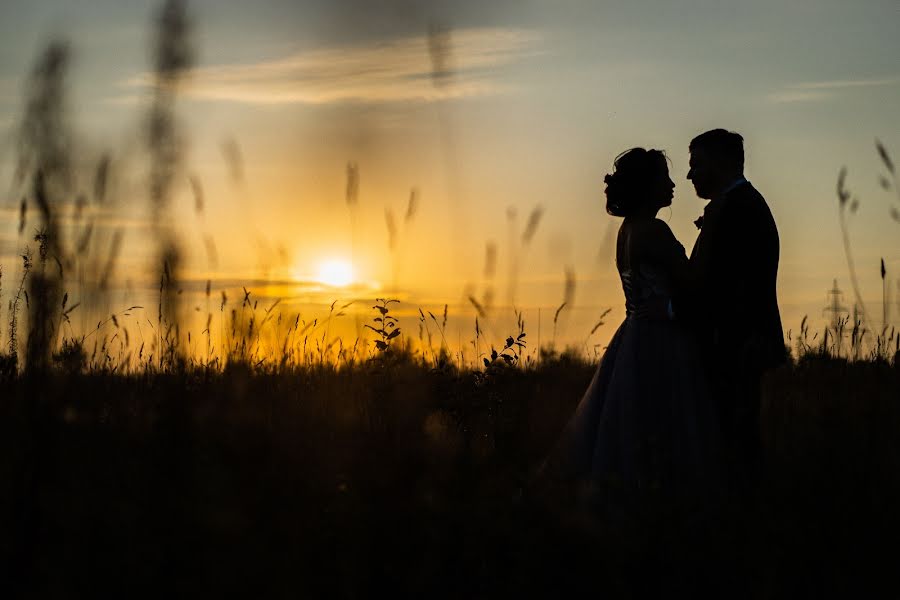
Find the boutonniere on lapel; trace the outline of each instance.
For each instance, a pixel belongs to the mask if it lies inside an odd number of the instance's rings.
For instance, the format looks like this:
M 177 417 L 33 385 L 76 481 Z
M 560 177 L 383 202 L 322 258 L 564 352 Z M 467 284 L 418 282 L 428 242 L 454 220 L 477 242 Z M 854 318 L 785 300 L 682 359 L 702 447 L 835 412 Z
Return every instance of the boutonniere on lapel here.
M 694 221 L 693 222 L 697 229 L 702 229 L 704 218 L 703 214 Z

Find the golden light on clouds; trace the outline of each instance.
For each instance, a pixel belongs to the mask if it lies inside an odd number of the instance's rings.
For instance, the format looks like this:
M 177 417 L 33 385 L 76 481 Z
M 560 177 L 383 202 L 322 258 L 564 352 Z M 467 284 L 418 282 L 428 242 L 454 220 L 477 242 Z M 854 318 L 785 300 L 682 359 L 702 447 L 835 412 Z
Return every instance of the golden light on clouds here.
M 530 30 L 497 28 L 476 28 L 452 31 L 452 57 L 453 79 L 445 85 L 435 87 L 431 79 L 433 66 L 429 53 L 428 36 L 420 35 L 391 40 L 374 45 L 356 45 L 299 52 L 286 57 L 252 63 L 211 66 L 195 70 L 184 92 L 195 98 L 250 104 L 317 104 L 346 101 L 377 102 L 408 101 L 430 101 L 475 96 L 494 95 L 511 91 L 509 84 L 499 83 L 494 70 L 498 67 L 513 63 L 537 52 L 540 35 Z M 145 88 L 154 85 L 150 74 L 142 74 L 126 81 L 125 86 Z
M 838 93 L 849 89 L 894 86 L 900 84 L 900 78 L 895 77 L 891 78 L 877 78 L 813 81 L 792 84 L 768 95 L 767 101 L 774 103 L 817 102 L 833 98 Z

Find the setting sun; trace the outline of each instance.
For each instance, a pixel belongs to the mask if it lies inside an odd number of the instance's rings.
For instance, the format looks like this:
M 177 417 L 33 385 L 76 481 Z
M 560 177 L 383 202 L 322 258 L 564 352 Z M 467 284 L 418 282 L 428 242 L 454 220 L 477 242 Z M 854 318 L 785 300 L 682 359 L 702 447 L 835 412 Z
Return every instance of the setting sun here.
M 352 264 L 349 261 L 341 259 L 329 259 L 320 263 L 318 267 L 316 278 L 319 282 L 330 286 L 341 287 L 346 286 L 353 282 L 354 276 Z

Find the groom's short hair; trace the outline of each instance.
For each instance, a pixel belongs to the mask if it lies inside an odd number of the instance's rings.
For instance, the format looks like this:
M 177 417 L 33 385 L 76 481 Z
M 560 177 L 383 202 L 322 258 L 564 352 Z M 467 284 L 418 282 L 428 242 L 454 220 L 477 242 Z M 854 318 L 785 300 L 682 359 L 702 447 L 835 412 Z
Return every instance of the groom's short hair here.
M 700 149 L 728 165 L 743 170 L 744 160 L 743 139 L 740 134 L 722 129 L 713 129 L 697 136 L 690 142 L 689 151 Z

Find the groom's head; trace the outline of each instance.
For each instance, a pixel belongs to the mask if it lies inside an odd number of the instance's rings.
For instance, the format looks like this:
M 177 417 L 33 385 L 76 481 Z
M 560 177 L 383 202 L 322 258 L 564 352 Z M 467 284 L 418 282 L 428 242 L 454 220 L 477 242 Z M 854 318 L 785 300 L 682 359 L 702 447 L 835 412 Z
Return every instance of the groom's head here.
M 702 198 L 711 199 L 715 197 L 743 173 L 744 156 L 743 147 L 743 138 L 739 134 L 722 129 L 714 129 L 695 137 L 690 144 L 690 168 L 687 178 L 693 182 L 697 195 Z

